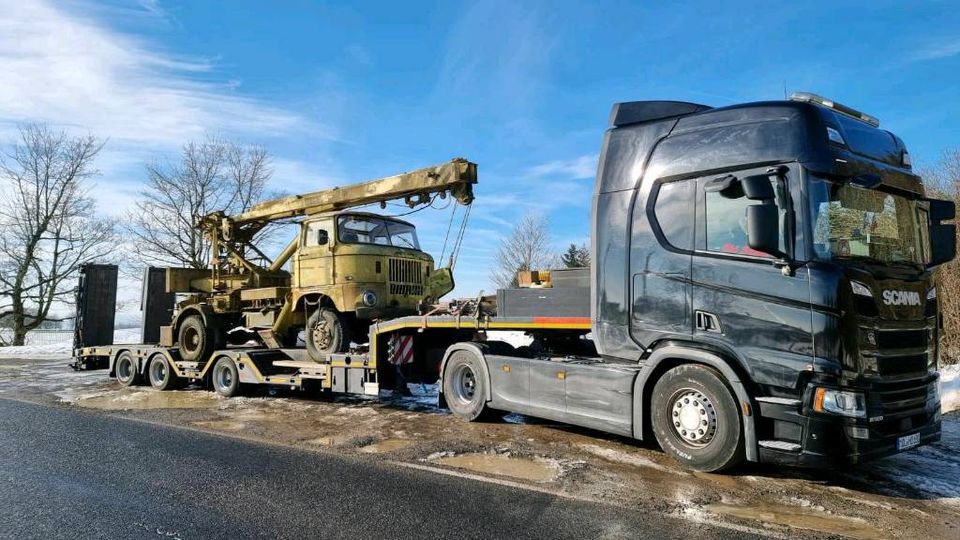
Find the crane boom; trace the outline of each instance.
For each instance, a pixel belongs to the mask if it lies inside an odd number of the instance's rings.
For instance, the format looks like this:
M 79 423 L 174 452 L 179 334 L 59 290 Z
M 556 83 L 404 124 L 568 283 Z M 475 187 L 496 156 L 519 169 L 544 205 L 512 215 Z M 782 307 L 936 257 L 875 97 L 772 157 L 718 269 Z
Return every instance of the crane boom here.
M 411 206 L 426 201 L 430 194 L 450 192 L 461 204 L 468 204 L 473 201 L 472 185 L 477 182 L 477 169 L 475 164 L 463 159 L 455 159 L 450 162 L 361 183 L 277 199 L 258 204 L 247 211 L 230 218 L 234 224 L 239 225 L 254 222 L 264 222 L 343 209 L 394 200 L 403 199 Z
M 261 203 L 240 214 L 229 216 L 222 211 L 214 212 L 199 219 L 197 226 L 204 230 L 211 243 L 211 264 L 215 278 L 234 269 L 260 275 L 264 270 L 274 272 L 295 252 L 296 240 L 291 243 L 276 260 L 270 261 L 252 242 L 256 234 L 270 223 L 275 221 L 378 203 L 385 205 L 387 201 L 402 199 L 411 207 L 429 202 L 433 193 L 445 196 L 447 192 L 459 202 L 466 205 L 473 201 L 473 186 L 477 181 L 477 165 L 460 157 L 446 163 L 361 183 L 276 199 Z M 265 267 L 259 266 L 246 257 L 249 250 L 267 262 Z

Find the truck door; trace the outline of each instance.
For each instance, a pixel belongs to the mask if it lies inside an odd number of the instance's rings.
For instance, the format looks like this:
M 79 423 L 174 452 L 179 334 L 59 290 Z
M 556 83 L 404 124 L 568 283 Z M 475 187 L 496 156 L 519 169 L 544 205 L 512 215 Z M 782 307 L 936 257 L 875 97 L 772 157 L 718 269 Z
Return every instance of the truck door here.
M 796 384 L 796 374 L 811 362 L 813 344 L 808 270 L 802 266 L 785 273 L 773 256 L 749 249 L 746 230 L 746 207 L 755 203 L 735 191 L 704 191 L 704 185 L 718 180 L 715 175 L 698 181 L 696 243 L 692 264 L 692 291 L 694 336 L 699 341 L 713 343 L 741 358 L 755 383 L 791 387 Z M 781 250 L 795 255 L 802 247 L 797 230 L 793 201 L 800 201 L 799 168 L 795 165 L 783 176 L 771 176 L 780 215 Z M 767 167 L 731 172 L 740 178 L 767 172 Z
M 649 193 L 645 207 L 638 203 L 633 212 L 630 258 L 631 315 L 630 328 L 632 337 L 642 348 L 659 339 L 679 335 L 689 337 L 692 331 L 690 290 L 691 254 L 694 238 L 696 178 L 676 181 L 654 183 Z
M 301 247 L 298 251 L 296 262 L 296 277 L 295 284 L 299 287 L 313 287 L 333 284 L 333 268 L 332 245 L 334 236 L 332 228 L 334 223 L 330 220 L 304 222 L 302 229 Z

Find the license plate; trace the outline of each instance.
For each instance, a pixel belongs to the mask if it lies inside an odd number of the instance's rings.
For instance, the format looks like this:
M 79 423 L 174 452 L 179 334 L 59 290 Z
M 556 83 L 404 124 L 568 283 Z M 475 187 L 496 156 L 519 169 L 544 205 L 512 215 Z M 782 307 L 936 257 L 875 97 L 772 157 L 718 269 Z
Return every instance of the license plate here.
M 914 434 L 908 435 L 897 438 L 897 450 L 900 451 L 906 450 L 918 446 L 920 443 L 920 433 L 916 433 Z

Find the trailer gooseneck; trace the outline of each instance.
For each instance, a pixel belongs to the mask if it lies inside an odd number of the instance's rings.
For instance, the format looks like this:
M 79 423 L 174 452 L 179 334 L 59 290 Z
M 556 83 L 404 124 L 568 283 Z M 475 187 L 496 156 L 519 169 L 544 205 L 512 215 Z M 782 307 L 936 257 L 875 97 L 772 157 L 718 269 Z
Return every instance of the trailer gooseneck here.
M 203 380 L 227 396 L 248 382 L 300 386 L 314 382 L 331 391 L 374 393 L 393 371 L 386 369 L 390 336 L 412 337 L 413 361 L 421 373 L 440 373 L 442 403 L 467 421 L 518 412 L 641 439 L 656 438 L 663 450 L 692 470 L 721 471 L 744 460 L 820 467 L 879 458 L 940 439 L 938 334 L 942 332 L 933 270 L 955 256 L 954 204 L 927 198 L 903 142 L 868 115 L 811 94 L 797 94 L 789 100 L 742 104 L 718 109 L 696 104 L 664 101 L 615 104 L 600 157 L 592 208 L 592 265 L 587 286 L 556 289 L 542 297 L 564 297 L 561 303 L 500 291 L 508 299 L 498 314 L 412 316 L 374 322 L 369 329 L 369 352 L 329 354 L 323 363 L 307 362 L 304 351 L 266 348 L 221 350 L 200 361 L 184 362 L 171 347 L 95 348 L 77 350 L 78 362 L 107 360 L 112 374 L 128 385 L 145 376 L 161 390 L 179 379 Z M 532 335 L 535 346 L 519 348 L 483 338 L 489 330 L 524 330 Z M 523 317 L 503 311 L 522 297 Z

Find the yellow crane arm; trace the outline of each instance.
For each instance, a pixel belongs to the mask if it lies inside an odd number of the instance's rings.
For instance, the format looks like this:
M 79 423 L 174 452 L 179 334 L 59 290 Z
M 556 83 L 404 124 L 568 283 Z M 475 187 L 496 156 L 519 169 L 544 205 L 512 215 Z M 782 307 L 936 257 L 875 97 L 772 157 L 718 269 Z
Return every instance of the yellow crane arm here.
M 462 204 L 470 204 L 473 199 L 472 187 L 477 181 L 477 167 L 475 163 L 459 158 L 443 164 L 420 169 L 375 180 L 267 201 L 257 205 L 245 212 L 229 218 L 235 225 L 257 222 L 264 222 L 337 210 L 400 199 L 404 199 L 409 206 L 429 201 L 430 194 L 448 192 Z

